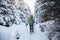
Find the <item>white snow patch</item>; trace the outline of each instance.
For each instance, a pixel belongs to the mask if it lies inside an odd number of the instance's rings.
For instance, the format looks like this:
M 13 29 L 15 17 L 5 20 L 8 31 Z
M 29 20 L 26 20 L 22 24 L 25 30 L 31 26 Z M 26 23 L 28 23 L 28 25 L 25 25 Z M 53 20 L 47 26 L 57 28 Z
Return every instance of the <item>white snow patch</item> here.
M 16 36 L 18 32 L 19 36 L 19 40 L 48 40 L 46 34 L 45 36 L 46 32 L 41 32 L 39 28 L 39 24 L 36 24 L 34 27 L 34 33 L 32 34 L 29 33 L 29 25 L 27 26 L 23 23 L 19 24 L 21 25 L 15 25 L 14 23 L 14 25 L 10 27 L 0 26 L 0 40 L 18 40 L 16 38 L 18 37 Z

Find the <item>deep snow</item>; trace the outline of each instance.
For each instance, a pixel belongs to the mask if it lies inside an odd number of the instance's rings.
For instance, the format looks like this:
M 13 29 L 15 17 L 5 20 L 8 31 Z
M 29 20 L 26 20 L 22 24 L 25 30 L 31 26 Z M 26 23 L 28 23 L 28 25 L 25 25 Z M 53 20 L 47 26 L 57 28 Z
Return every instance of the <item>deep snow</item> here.
M 40 27 L 39 29 L 39 24 L 35 24 L 34 27 L 34 33 L 32 34 L 29 33 L 29 25 L 27 26 L 23 23 L 19 24 L 21 25 L 17 25 L 13 24 L 12 26 L 8 27 L 0 26 L 0 40 L 48 40 L 46 33 L 48 32 L 41 32 Z M 15 39 L 18 37 L 19 37 L 19 39 Z

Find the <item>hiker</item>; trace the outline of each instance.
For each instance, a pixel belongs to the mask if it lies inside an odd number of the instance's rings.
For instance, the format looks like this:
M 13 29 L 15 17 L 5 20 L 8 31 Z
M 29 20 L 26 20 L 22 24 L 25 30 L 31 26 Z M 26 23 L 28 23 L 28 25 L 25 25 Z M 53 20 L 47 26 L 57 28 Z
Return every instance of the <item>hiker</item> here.
M 34 32 L 34 20 L 32 15 L 30 18 L 29 16 L 28 24 L 29 22 L 30 32 L 30 33 Z

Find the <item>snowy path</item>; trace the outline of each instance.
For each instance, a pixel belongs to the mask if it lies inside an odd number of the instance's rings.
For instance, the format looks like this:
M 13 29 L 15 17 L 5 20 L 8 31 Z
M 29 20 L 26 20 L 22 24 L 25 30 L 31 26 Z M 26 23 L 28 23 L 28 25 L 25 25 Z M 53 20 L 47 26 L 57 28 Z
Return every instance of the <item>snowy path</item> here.
M 48 40 L 46 34 L 45 36 L 46 32 L 41 32 L 39 26 L 39 24 L 38 24 L 34 26 L 36 27 L 34 28 L 35 30 L 34 29 L 35 32 L 32 36 L 31 34 L 32 39 L 30 40 Z
M 22 25 L 16 25 L 12 26 L 9 28 L 2 26 L 0 26 L 0 40 L 18 40 L 16 39 L 17 37 L 17 32 L 18 34 L 19 40 L 48 40 L 45 34 L 47 33 L 45 32 L 41 32 L 39 28 L 39 25 L 37 23 L 34 27 L 35 30 L 33 31 L 35 31 L 34 34 L 30 34 L 29 31 L 29 26 L 26 27 L 25 24 L 20 24 Z

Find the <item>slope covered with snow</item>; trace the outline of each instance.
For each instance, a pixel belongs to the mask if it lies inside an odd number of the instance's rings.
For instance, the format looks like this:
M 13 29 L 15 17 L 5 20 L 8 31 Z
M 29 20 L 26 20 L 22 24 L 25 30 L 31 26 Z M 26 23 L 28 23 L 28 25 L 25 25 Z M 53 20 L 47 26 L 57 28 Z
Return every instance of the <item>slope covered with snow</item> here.
M 60 38 L 60 23 L 59 19 L 60 21 L 59 17 L 60 17 L 59 13 L 60 11 L 58 10 L 57 10 L 59 7 L 59 3 L 60 2 L 54 0 L 52 1 L 43 0 L 41 1 L 42 0 L 37 0 L 36 2 L 35 9 L 36 7 L 35 12 L 34 21 L 35 19 L 34 28 L 34 33 L 30 34 L 30 29 L 29 25 L 25 25 L 28 24 L 28 19 L 31 15 L 31 9 L 30 11 L 29 6 L 24 3 L 21 3 L 24 1 L 20 0 L 0 0 L 0 40 L 59 40 Z M 56 6 L 56 12 L 55 11 L 48 15 L 48 13 L 46 14 L 45 12 L 49 11 L 46 9 L 49 7 L 51 7 L 54 6 L 53 8 L 54 10 Z M 57 3 L 58 2 L 58 5 L 54 5 Z M 55 13 L 57 14 L 52 14 Z
M 30 29 L 29 31 L 29 24 L 26 28 L 26 26 L 23 22 L 21 25 L 14 25 L 16 24 L 13 25 L 9 28 L 2 26 L 0 26 L 0 40 L 47 40 L 48 39 L 46 35 L 46 32 L 41 32 L 39 28 L 39 24 L 38 24 L 34 26 L 34 31 L 36 31 L 32 34 L 29 33 Z M 36 28 L 36 26 L 37 26 L 37 27 Z M 20 39 L 17 39 L 18 38 Z
M 59 3 L 60 5 L 60 0 L 36 0 L 35 9 L 36 9 L 35 12 L 36 20 L 39 24 L 40 23 L 41 32 L 42 31 L 44 31 L 42 32 L 47 31 L 48 39 L 51 40 L 60 40 L 59 36 L 60 38 L 60 17 L 59 19 L 60 15 L 60 8 L 59 10 L 60 6 Z

